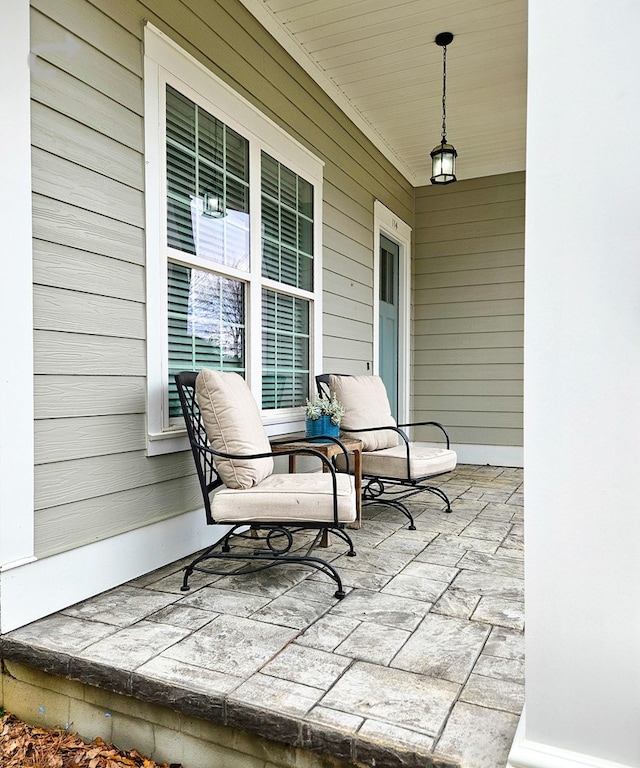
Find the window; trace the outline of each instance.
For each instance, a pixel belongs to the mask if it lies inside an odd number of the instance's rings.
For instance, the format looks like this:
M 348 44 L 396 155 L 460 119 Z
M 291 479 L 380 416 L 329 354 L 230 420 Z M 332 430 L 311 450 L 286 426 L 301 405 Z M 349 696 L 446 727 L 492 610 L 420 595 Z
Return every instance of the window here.
M 174 372 L 205 367 L 237 372 L 246 378 L 263 412 L 263 420 L 271 433 L 291 432 L 302 420 L 302 410 L 321 356 L 320 291 L 322 165 L 319 160 L 149 24 L 145 31 L 145 75 L 147 190 L 148 396 L 149 454 L 184 449 L 184 426 L 173 383 Z

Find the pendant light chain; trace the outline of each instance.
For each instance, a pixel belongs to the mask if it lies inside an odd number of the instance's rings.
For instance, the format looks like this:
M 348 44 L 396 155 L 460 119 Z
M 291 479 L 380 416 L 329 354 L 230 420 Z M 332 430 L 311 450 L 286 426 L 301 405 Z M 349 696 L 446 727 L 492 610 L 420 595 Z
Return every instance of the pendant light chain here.
M 446 144 L 446 59 L 447 47 L 445 44 L 443 47 L 443 84 L 442 107 L 442 144 Z

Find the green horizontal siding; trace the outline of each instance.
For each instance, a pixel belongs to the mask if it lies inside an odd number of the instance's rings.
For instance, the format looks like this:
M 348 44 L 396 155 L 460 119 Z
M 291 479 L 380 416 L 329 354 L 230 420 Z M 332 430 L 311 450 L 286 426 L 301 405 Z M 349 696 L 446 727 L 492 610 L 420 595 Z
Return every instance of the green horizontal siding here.
M 32 98 L 36 449 L 36 554 L 41 557 L 96 541 L 200 506 L 190 454 L 146 457 L 145 398 L 146 353 L 145 298 L 143 32 L 145 20 L 152 22 L 324 161 L 323 239 L 324 339 L 325 368 L 341 367 L 340 360 L 364 372 L 372 359 L 373 205 L 376 198 L 413 225 L 414 191 L 410 184 L 346 118 L 322 90 L 265 31 L 239 0 L 153 0 L 105 3 L 94 0 L 32 0 L 32 49 L 42 51 L 32 72 Z M 70 35 L 74 49 L 64 48 Z
M 524 174 L 517 173 L 459 182 L 446 188 L 426 187 L 416 190 L 415 255 L 413 267 L 413 366 L 412 370 L 413 416 L 416 420 L 435 419 L 447 424 L 453 443 L 508 446 L 522 446 L 522 412 L 524 289 Z

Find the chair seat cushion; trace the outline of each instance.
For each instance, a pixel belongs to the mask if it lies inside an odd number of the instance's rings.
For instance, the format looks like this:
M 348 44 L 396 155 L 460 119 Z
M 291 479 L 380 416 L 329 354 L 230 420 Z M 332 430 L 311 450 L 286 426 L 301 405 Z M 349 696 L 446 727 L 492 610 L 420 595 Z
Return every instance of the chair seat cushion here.
M 212 508 L 215 521 L 219 523 L 265 521 L 290 523 L 303 522 L 333 522 L 333 500 L 331 475 L 327 473 L 300 473 L 296 474 L 273 474 L 251 488 L 241 490 L 224 488 L 212 496 Z M 338 512 L 339 521 L 345 523 L 353 522 L 356 517 L 356 504 L 353 477 L 340 473 L 337 478 Z
M 433 447 L 425 443 L 413 442 L 410 445 L 410 470 L 412 480 L 433 476 L 451 471 L 456 467 L 457 457 L 455 451 L 448 449 Z M 394 447 L 369 452 L 365 451 L 362 455 L 362 475 L 403 480 L 407 478 L 406 445 L 402 444 Z

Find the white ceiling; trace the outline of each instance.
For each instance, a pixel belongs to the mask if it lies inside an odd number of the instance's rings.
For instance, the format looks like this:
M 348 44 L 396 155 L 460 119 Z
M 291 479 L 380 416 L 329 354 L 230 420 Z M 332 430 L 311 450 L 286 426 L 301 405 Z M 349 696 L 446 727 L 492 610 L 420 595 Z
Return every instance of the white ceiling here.
M 401 172 L 416 186 L 430 183 L 430 150 L 440 142 L 442 117 L 442 49 L 433 42 L 438 32 L 451 31 L 455 38 L 447 49 L 447 139 L 458 151 L 457 177 L 463 179 L 521 170 L 525 168 L 527 0 L 241 0 L 250 11 L 325 90 Z

